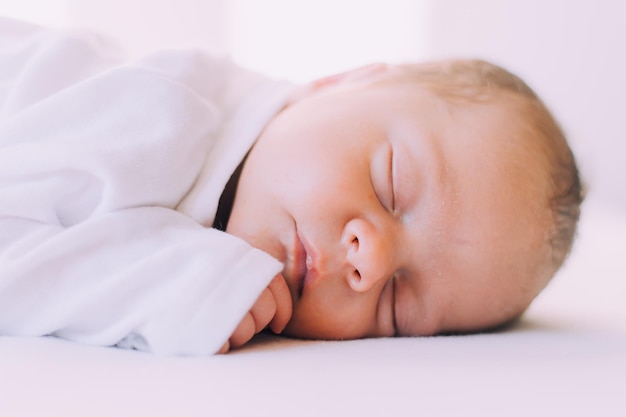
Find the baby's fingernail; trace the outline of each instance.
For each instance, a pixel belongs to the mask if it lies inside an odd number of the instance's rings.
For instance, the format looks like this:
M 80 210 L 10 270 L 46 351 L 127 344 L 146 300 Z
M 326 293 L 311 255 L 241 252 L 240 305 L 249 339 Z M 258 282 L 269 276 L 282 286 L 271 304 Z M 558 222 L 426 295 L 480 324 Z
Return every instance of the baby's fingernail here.
M 279 334 L 283 331 L 286 326 L 286 324 L 282 326 L 278 326 L 272 323 L 271 325 L 270 323 L 270 328 L 274 333 Z

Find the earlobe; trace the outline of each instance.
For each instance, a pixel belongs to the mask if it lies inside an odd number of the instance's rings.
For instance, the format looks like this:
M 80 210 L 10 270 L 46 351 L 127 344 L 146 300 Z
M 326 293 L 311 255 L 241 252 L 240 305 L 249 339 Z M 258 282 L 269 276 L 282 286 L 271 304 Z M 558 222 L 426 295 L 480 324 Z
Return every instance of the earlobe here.
M 312 89 L 320 90 L 332 86 L 343 84 L 355 83 L 367 81 L 387 71 L 388 67 L 387 63 L 374 63 L 359 67 L 343 72 L 319 79 L 312 83 Z
M 336 74 L 321 78 L 313 81 L 297 90 L 290 100 L 288 104 L 292 104 L 302 99 L 326 90 L 332 87 L 357 83 L 365 82 L 374 78 L 386 72 L 389 67 L 387 63 L 373 63 L 367 65 Z

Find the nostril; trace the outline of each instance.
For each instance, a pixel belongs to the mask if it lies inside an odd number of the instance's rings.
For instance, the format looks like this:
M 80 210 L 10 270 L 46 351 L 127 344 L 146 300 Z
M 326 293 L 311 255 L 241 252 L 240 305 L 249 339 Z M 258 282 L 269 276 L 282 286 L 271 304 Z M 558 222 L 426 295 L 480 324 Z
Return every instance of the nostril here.
M 361 281 L 361 276 L 360 272 L 356 269 L 354 269 L 352 274 L 351 277 L 352 283 L 356 285 L 358 285 Z
M 357 250 L 359 247 L 359 241 L 358 237 L 354 237 L 352 240 L 352 244 L 355 250 Z

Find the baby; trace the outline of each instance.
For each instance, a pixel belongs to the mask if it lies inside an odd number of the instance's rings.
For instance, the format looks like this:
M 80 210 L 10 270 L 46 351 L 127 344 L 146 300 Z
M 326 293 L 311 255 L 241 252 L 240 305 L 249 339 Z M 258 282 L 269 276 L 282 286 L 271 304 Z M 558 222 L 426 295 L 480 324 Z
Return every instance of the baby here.
M 455 60 L 432 63 L 394 66 L 376 65 L 323 80 L 301 95 L 270 122 L 244 161 L 226 230 L 267 251 L 286 264 L 282 272 L 230 338 L 231 345 L 240 345 L 273 318 L 272 328 L 297 337 L 343 339 L 481 331 L 499 326 L 519 317 L 562 264 L 572 244 L 582 198 L 580 181 L 575 161 L 560 128 L 534 92 L 518 77 L 495 65 L 479 60 Z
M 536 95 L 517 77 L 485 61 L 459 60 L 407 65 L 374 64 L 298 87 L 242 70 L 228 61 L 189 51 L 165 51 L 128 63 L 115 59 L 103 39 L 89 34 L 61 33 L 0 19 L 0 276 L 0 335 L 36 336 L 52 335 L 84 343 L 121 346 L 167 354 L 210 354 L 241 346 L 266 327 L 275 332 L 302 338 L 344 339 L 482 331 L 517 319 L 563 263 L 573 243 L 582 195 L 576 162 L 558 125 Z

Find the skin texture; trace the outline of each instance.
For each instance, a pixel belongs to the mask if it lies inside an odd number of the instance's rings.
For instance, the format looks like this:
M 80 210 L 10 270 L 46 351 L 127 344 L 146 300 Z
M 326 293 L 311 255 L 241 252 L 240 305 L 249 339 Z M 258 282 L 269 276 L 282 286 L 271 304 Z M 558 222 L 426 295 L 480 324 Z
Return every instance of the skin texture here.
M 308 338 L 345 339 L 367 337 L 429 335 L 452 331 L 474 331 L 495 326 L 520 314 L 547 281 L 536 266 L 548 261 L 546 238 L 550 220 L 544 162 L 532 145 L 512 146 L 523 123 L 508 107 L 489 104 L 450 106 L 421 86 L 396 83 L 370 83 L 387 68 L 376 66 L 324 80 L 302 94 L 267 126 L 248 156 L 240 178 L 227 230 L 284 262 L 284 271 L 275 280 L 285 282 L 289 291 L 262 296 L 253 309 L 269 311 L 254 325 L 242 323 L 231 339 L 231 346 L 241 345 L 278 315 L 271 330 L 294 336 Z

